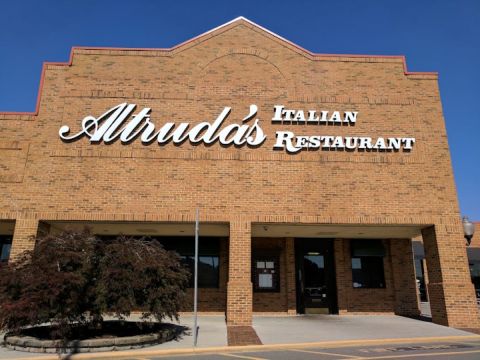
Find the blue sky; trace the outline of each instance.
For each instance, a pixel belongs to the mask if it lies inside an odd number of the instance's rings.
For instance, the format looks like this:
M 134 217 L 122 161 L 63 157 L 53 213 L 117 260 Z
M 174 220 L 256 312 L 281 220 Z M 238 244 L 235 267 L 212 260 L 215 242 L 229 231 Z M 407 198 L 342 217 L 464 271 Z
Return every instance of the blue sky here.
M 120 1 L 38 1 L 5 0 L 0 3 L 0 111 L 34 111 L 43 61 L 67 61 L 71 46 L 152 47 L 170 47 L 175 45 L 241 15 L 311 51 L 321 53 L 375 54 L 382 55 L 406 55 L 409 71 L 439 71 L 440 87 L 461 211 L 472 219 L 480 221 L 480 102 L 480 0 L 430 1 L 411 0 L 393 1 L 382 0 L 288 1 L 181 1 L 148 1 L 144 0 Z

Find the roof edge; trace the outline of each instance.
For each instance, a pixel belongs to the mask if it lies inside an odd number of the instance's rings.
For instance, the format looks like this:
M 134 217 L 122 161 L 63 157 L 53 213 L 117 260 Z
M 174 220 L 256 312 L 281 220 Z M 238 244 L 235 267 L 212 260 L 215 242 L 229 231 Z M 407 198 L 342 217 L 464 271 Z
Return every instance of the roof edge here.
M 61 66 L 71 66 L 73 62 L 74 50 L 104 50 L 109 51 L 113 50 L 126 51 L 162 51 L 169 52 L 177 49 L 210 35 L 212 33 L 235 23 L 243 21 L 265 32 L 283 42 L 314 58 L 323 57 L 337 57 L 360 58 L 382 58 L 397 59 L 403 62 L 404 75 L 425 75 L 438 76 L 438 72 L 411 72 L 407 70 L 406 57 L 403 55 L 373 55 L 351 54 L 330 54 L 314 53 L 296 44 L 273 32 L 242 16 L 240 16 L 223 24 L 183 42 L 180 43 L 170 48 L 135 48 L 113 47 L 99 47 L 77 46 L 73 46 L 70 51 L 69 60 L 66 62 L 51 62 L 47 61 L 43 62 L 42 67 L 40 82 L 38 90 L 35 111 L 31 112 L 5 111 L 0 111 L 0 116 L 5 115 L 23 115 L 34 116 L 38 116 L 46 69 L 48 65 Z

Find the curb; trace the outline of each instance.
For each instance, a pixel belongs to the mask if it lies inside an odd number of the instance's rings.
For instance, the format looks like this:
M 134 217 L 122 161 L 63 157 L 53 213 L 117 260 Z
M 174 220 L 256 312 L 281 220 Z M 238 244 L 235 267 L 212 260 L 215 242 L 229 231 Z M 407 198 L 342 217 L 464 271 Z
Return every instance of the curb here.
M 226 352 L 245 352 L 255 350 L 261 350 L 310 347 L 335 348 L 346 347 L 361 345 L 380 345 L 406 343 L 421 343 L 466 340 L 480 340 L 480 335 L 460 335 L 458 336 L 428 337 L 402 338 L 371 339 L 353 340 L 327 341 L 300 343 L 288 343 L 261 345 L 233 346 L 208 347 L 204 348 L 167 349 L 145 350 L 117 351 L 95 353 L 84 353 L 69 355 L 68 359 L 107 359 L 127 357 L 131 357 L 136 358 L 148 356 L 187 355 Z M 14 358 L 16 360 L 59 360 L 58 355 L 50 355 L 42 356 Z
M 176 330 L 171 327 L 162 330 L 159 332 L 140 335 L 129 336 L 109 338 L 93 339 L 74 341 L 69 341 L 66 345 L 67 352 L 77 348 L 78 353 L 111 352 L 116 350 L 121 351 L 127 351 L 133 349 L 138 349 L 161 344 L 174 339 L 177 333 Z M 16 336 L 10 335 L 4 337 L 3 347 L 13 350 L 41 354 L 57 354 L 57 348 L 62 346 L 61 341 L 57 340 L 42 340 L 29 336 Z

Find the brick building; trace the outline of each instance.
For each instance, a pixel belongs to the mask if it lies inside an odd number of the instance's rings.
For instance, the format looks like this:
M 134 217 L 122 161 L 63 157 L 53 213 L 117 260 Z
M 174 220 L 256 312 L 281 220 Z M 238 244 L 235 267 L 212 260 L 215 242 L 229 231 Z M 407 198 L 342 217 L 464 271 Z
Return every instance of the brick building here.
M 428 271 L 425 256 L 425 252 L 422 240 L 420 236 L 411 240 L 412 241 L 415 265 L 415 270 L 420 301 L 427 302 L 429 299 L 427 286 L 428 282 Z M 471 242 L 467 248 L 467 255 L 470 271 L 470 276 L 476 292 L 477 304 L 480 304 L 480 240 L 477 233 L 471 240 Z M 477 230 L 480 228 L 480 222 L 473 222 Z
M 250 325 L 253 313 L 397 314 L 411 316 L 419 315 L 411 239 L 422 235 L 425 248 L 433 322 L 460 328 L 479 328 L 474 289 L 471 282 L 438 87 L 437 73 L 409 73 L 402 56 L 326 55 L 312 53 L 241 17 L 170 49 L 73 48 L 69 63 L 44 63 L 36 113 L 0 113 L 0 230 L 4 258 L 14 259 L 20 252 L 35 247 L 31 235 L 88 225 L 100 236 L 145 235 L 158 238 L 166 247 L 177 250 L 186 262 L 191 264 L 195 209 L 200 210 L 200 311 L 225 313 L 228 325 Z
M 467 248 L 467 253 L 469 261 L 470 271 L 473 283 L 475 288 L 477 299 L 477 303 L 480 303 L 480 239 L 478 234 L 473 237 L 470 245 L 468 249 Z M 480 222 L 475 222 L 476 230 L 480 229 Z

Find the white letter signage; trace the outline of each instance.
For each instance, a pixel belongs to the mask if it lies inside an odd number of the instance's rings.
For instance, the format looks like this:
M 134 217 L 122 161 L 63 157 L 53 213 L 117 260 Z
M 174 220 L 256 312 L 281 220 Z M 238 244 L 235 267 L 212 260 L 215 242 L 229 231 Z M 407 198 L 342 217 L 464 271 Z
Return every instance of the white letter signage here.
M 249 113 L 238 123 L 223 124 L 231 112 L 231 107 L 225 107 L 213 122 L 203 121 L 192 126 L 187 122 L 166 122 L 158 128 L 151 119 L 152 108 L 146 107 L 134 114 L 137 104 L 121 103 L 97 117 L 89 115 L 82 120 L 80 131 L 72 134 L 69 125 L 63 125 L 59 130 L 59 136 L 63 141 L 68 142 L 76 141 L 83 137 L 88 138 L 91 143 L 103 143 L 108 144 L 118 140 L 125 145 L 139 138 L 142 143 L 147 145 L 153 142 L 164 145 L 170 142 L 179 145 L 188 140 L 191 144 L 213 144 L 218 141 L 222 146 L 257 147 L 263 144 L 267 137 L 260 125 L 260 121 L 257 117 L 258 108 L 255 104 L 250 105 Z M 291 131 L 278 130 L 275 134 L 273 150 L 283 150 L 291 154 L 310 149 L 359 151 L 411 151 L 415 142 L 415 137 L 399 137 L 337 136 L 321 134 L 307 135 L 296 135 Z M 274 125 L 326 125 L 355 126 L 357 122 L 358 111 L 337 111 L 310 109 L 306 110 L 288 109 L 283 105 L 275 105 L 271 122 Z

